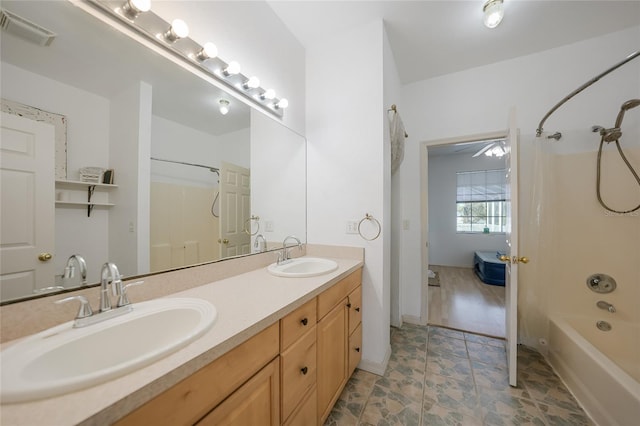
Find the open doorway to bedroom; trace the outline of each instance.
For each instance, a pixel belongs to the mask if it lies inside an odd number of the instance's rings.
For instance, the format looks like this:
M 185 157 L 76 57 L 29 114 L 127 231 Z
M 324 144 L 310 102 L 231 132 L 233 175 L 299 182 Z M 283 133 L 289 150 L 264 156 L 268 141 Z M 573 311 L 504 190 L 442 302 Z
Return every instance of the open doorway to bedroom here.
M 494 134 L 464 139 L 449 140 L 442 144 L 428 145 L 424 172 L 427 197 L 423 207 L 427 230 L 423 247 L 429 248 L 423 268 L 427 271 L 428 324 L 437 325 L 497 337 L 505 337 L 505 266 L 498 258 L 507 250 L 505 235 L 506 195 L 504 145 L 504 135 Z

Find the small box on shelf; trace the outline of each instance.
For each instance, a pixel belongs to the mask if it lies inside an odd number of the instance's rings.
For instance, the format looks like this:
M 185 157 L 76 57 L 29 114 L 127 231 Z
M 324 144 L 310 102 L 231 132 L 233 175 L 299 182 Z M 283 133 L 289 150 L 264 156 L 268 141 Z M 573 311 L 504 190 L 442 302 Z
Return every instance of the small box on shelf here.
M 108 169 L 104 171 L 102 181 L 103 184 L 113 184 L 114 182 L 114 170 L 112 169 Z

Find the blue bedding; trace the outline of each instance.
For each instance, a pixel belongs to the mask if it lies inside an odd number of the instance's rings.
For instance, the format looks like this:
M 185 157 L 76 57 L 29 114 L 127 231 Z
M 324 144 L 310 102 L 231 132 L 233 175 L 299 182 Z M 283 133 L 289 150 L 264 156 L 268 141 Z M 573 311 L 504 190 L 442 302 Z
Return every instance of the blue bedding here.
M 504 286 L 505 284 L 505 263 L 499 260 L 499 256 L 505 254 L 495 251 L 476 251 L 474 254 L 474 270 L 476 274 L 484 283 L 493 285 Z

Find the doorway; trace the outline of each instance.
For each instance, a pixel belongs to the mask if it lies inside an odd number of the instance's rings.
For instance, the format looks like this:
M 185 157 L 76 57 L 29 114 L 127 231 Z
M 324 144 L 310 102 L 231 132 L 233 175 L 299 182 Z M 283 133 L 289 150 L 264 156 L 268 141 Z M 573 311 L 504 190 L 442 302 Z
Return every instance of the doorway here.
M 504 132 L 493 133 L 424 143 L 422 163 L 422 200 L 421 204 L 423 228 L 423 274 L 429 324 L 436 325 L 497 337 L 505 337 L 505 307 L 504 264 L 497 258 L 506 252 L 505 219 L 505 187 Z M 484 275 L 484 259 L 490 263 Z

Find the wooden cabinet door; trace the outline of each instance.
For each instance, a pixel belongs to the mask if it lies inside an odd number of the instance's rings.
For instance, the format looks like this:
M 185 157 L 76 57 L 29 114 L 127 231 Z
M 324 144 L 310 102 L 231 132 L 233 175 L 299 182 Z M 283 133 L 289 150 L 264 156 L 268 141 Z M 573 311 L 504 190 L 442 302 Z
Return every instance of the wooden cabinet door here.
M 362 327 L 360 323 L 349 337 L 348 372 L 349 377 L 352 375 L 360 361 L 362 356 Z
M 357 326 L 361 323 L 362 315 L 362 287 L 358 286 L 354 291 L 350 293 L 348 297 L 349 317 L 349 334 L 353 333 Z
M 318 403 L 318 416 L 321 424 L 326 419 L 348 378 L 348 361 L 347 357 L 348 337 L 348 311 L 346 298 L 333 308 L 317 325 L 317 381 Z
M 258 425 L 275 426 L 280 424 L 279 395 L 279 359 L 276 358 L 261 370 L 217 407 L 197 423 L 197 425 L 236 426 Z

